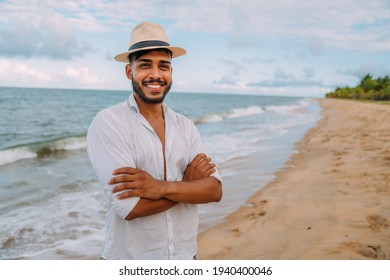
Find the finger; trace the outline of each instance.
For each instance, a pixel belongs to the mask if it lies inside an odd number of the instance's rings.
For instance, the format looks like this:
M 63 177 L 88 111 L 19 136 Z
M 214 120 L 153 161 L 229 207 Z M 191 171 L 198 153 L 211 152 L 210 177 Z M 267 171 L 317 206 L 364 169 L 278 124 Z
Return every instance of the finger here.
M 119 194 L 115 197 L 118 199 L 123 199 L 137 196 L 135 192 L 133 191 L 128 191 L 124 192 L 120 194 Z
M 209 157 L 207 157 L 203 159 L 199 162 L 199 167 L 201 167 L 201 168 L 206 166 L 206 165 L 210 164 L 210 163 L 212 159 Z
M 207 155 L 203 153 L 201 153 L 196 156 L 195 157 L 192 161 L 191 163 L 198 163 L 203 159 L 207 157 Z
M 203 172 L 203 173 L 208 170 L 215 167 L 215 164 L 210 162 L 207 162 L 205 158 L 205 163 L 199 163 L 199 164 L 196 168 L 199 172 Z
M 111 191 L 114 193 L 127 190 L 132 190 L 137 188 L 137 187 L 136 183 L 132 182 L 128 182 L 126 183 L 121 184 L 114 186 L 116 187 L 113 187 Z
M 210 176 L 211 175 L 215 172 L 217 171 L 215 170 L 217 169 L 213 168 L 208 170 L 205 172 L 206 177 Z
M 114 177 L 110 179 L 109 179 L 108 183 L 111 184 L 115 184 L 129 182 L 135 181 L 136 178 L 134 177 L 137 175 L 131 174 L 124 174 L 126 175 L 121 175 Z
M 139 169 L 134 168 L 130 167 L 122 167 L 117 169 L 112 172 L 113 175 L 126 174 L 134 174 L 140 171 L 139 170 Z
M 207 169 L 205 170 L 215 169 L 216 165 L 217 164 L 211 163 L 209 163 L 206 167 Z

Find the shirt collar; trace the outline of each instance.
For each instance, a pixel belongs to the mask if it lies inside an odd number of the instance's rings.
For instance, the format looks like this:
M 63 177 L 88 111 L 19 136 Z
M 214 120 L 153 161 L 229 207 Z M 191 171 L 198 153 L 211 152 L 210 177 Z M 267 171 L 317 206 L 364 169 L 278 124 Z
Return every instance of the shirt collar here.
M 140 114 L 139 108 L 134 96 L 134 93 L 131 93 L 128 99 L 128 103 L 129 107 L 137 112 L 137 114 Z M 171 114 L 171 111 L 169 107 L 164 103 L 162 104 L 163 110 L 165 115 L 170 114 Z
M 128 102 L 129 108 L 135 110 L 139 115 L 139 108 L 134 96 L 134 93 L 130 94 L 130 95 L 128 99 Z

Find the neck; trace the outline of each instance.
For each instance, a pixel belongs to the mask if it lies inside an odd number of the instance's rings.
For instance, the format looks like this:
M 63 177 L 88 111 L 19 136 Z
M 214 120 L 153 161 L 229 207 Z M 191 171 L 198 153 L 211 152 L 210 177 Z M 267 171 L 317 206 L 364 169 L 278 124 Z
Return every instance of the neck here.
M 136 103 L 137 103 L 139 109 L 141 114 L 146 118 L 157 118 L 164 117 L 162 103 L 151 104 L 145 102 L 135 94 L 134 93 Z

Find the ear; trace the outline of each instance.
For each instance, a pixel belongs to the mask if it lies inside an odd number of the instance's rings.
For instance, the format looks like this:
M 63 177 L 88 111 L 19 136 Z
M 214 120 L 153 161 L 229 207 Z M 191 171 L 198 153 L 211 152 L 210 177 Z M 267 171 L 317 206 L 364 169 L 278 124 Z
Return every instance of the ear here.
M 130 64 L 126 64 L 125 70 L 127 78 L 130 80 L 132 79 L 132 68 Z

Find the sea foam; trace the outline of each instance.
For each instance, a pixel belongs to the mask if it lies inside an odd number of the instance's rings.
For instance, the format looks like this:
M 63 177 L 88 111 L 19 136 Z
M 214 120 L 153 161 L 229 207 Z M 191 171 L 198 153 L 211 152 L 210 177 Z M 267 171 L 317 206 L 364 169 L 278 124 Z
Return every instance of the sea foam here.
M 68 151 L 81 149 L 85 148 L 86 144 L 86 140 L 85 136 L 79 136 L 77 137 L 69 137 L 65 138 L 33 143 L 30 143 L 23 145 L 6 149 L 0 151 L 0 166 L 12 163 L 20 160 L 33 158 L 40 157 L 45 157 L 60 151 Z
M 263 108 L 259 106 L 248 106 L 250 107 L 240 108 L 235 108 L 231 110 L 224 112 L 219 113 L 217 114 L 213 114 L 205 115 L 195 119 L 194 122 L 196 124 L 209 123 L 220 122 L 226 119 L 228 119 L 239 118 L 253 115 L 260 114 L 264 112 Z

